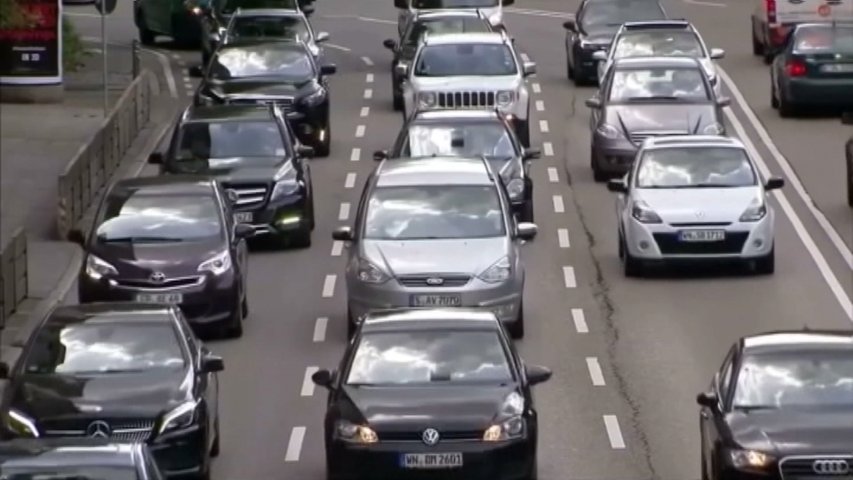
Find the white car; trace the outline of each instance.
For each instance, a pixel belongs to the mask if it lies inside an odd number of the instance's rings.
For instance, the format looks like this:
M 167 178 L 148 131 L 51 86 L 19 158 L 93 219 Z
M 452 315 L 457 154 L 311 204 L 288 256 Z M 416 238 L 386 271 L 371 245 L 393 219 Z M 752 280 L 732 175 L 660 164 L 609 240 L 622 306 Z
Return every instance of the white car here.
M 487 17 L 493 27 L 503 27 L 503 7 L 513 5 L 516 0 L 394 0 L 395 7 L 399 10 L 398 17 L 398 33 L 401 37 L 407 24 L 412 17 L 425 12 L 440 10 L 458 10 L 462 9 L 469 10 L 477 10 Z
M 708 262 L 748 262 L 758 274 L 773 274 L 775 267 L 775 240 L 774 211 L 767 198 L 767 191 L 780 188 L 785 184 L 782 178 L 770 178 L 763 184 L 755 163 L 741 142 L 734 138 L 711 136 L 664 136 L 650 138 L 644 142 L 637 154 L 632 168 L 624 178 L 610 181 L 607 189 L 618 193 L 617 207 L 619 252 L 626 276 L 640 276 L 649 263 Z
M 690 22 L 678 20 L 668 20 L 666 21 L 640 22 L 627 22 L 620 27 L 607 50 L 600 50 L 594 53 L 592 58 L 598 61 L 598 79 L 605 78 L 606 72 L 615 59 L 639 57 L 662 57 L 679 56 L 695 58 L 699 61 L 714 87 L 716 95 L 721 96 L 721 87 L 714 61 L 725 57 L 724 50 L 716 48 L 709 49 L 700 34 Z

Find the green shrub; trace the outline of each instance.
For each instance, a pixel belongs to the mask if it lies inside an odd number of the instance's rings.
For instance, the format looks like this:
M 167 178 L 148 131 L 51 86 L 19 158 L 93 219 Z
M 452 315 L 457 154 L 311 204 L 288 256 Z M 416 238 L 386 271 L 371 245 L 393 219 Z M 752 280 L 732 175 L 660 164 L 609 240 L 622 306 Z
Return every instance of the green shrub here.
M 63 53 L 63 70 L 67 72 L 72 72 L 78 70 L 82 63 L 86 53 L 82 40 L 72 23 L 63 17 L 62 21 Z

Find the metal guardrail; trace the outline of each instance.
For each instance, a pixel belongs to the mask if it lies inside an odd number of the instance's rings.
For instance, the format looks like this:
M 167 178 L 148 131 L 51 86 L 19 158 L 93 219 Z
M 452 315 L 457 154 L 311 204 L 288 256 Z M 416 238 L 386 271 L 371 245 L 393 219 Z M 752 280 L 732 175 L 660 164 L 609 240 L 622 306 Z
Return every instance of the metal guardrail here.
M 149 122 L 152 97 L 152 84 L 157 80 L 151 72 L 144 69 L 126 90 L 93 138 L 82 147 L 72 159 L 58 179 L 58 194 L 57 227 L 60 238 L 64 239 L 83 217 L 88 209 L 98 200 L 101 193 L 108 186 L 120 164 L 124 155 L 136 139 L 140 130 Z
M 11 241 L 0 250 L 0 329 L 5 327 L 6 319 L 10 317 L 28 294 L 27 242 L 25 230 L 18 228 L 15 232 Z

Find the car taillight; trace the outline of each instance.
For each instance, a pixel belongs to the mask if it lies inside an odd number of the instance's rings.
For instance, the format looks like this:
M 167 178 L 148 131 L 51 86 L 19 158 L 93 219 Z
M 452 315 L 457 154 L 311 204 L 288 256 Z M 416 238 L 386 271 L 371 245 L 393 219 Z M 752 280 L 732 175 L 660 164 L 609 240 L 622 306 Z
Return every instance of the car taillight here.
M 787 74 L 791 77 L 797 77 L 806 75 L 807 71 L 806 65 L 802 62 L 797 60 L 789 60 L 785 66 Z
M 776 4 L 776 0 L 765 0 L 765 11 L 766 9 L 768 23 L 772 24 L 776 23 L 777 19 Z

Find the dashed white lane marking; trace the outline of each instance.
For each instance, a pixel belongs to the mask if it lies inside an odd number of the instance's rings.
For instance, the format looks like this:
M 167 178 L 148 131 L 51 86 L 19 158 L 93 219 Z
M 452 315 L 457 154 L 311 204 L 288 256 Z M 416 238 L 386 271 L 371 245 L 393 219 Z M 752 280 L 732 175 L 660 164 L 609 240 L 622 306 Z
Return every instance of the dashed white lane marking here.
M 589 331 L 588 326 L 585 319 L 585 315 L 583 310 L 579 308 L 575 308 L 571 310 L 573 321 L 575 328 L 578 333 L 588 333 Z
M 355 137 L 357 138 L 361 138 L 364 136 L 366 127 L 364 126 L 366 125 L 358 125 L 356 130 Z
M 333 296 L 336 282 L 337 275 L 329 274 L 325 278 L 322 290 L 322 298 L 329 298 Z
M 326 43 L 325 46 L 334 49 L 346 52 L 351 52 L 350 48 L 335 44 L 330 43 Z
M 325 340 L 327 324 L 328 324 L 328 317 L 320 317 L 316 319 L 312 340 L 316 343 L 322 342 Z
M 558 239 L 559 247 L 564 249 L 566 248 L 570 248 L 570 244 L 569 233 L 567 228 L 558 228 Z
M 191 78 L 188 76 L 183 76 L 183 80 L 185 84 L 187 84 L 191 83 Z
M 562 196 L 558 195 L 554 195 L 552 199 L 553 203 L 553 206 L 555 213 L 564 213 L 565 210 Z
M 535 105 L 536 110 L 540 112 L 544 111 L 545 110 L 544 101 L 542 100 L 536 100 Z
M 333 241 L 332 249 L 331 252 L 331 256 L 336 257 L 341 255 L 343 250 L 344 244 L 342 241 Z
M 590 377 L 594 386 L 605 386 L 605 382 L 602 370 L 598 360 L 596 357 L 587 357 L 586 360 L 587 366 L 589 371 Z
M 539 83 L 534 83 L 531 85 L 533 90 L 535 94 L 541 93 L 541 87 Z
M 728 6 L 726 4 L 714 2 L 699 0 L 684 0 L 685 3 L 702 6 L 712 7 L 725 8 Z
M 313 396 L 314 392 L 314 384 L 311 378 L 313 374 L 319 370 L 319 367 L 314 366 L 310 366 L 306 368 L 305 374 L 303 380 L 301 392 L 301 396 L 305 397 L 309 397 Z
M 570 266 L 564 266 L 563 271 L 564 283 L 566 288 L 574 288 L 577 286 L 574 268 Z
M 360 159 L 361 153 L 361 149 L 356 147 L 357 148 L 353 148 L 351 153 L 350 160 L 353 161 L 359 161 Z
M 299 426 L 293 428 L 289 439 L 285 456 L 285 462 L 291 463 L 292 462 L 298 462 L 300 457 L 306 429 L 304 426 Z
M 549 180 L 552 183 L 557 183 L 559 182 L 559 178 L 557 169 L 554 167 L 548 167 L 547 171 Z
M 549 131 L 549 125 L 547 120 L 540 120 L 539 123 L 539 127 L 541 132 L 544 133 L 548 133 Z
M 543 152 L 545 156 L 552 156 L 554 155 L 553 144 L 550 142 L 544 142 L 543 145 Z
M 373 96 L 373 90 L 368 88 L 369 89 L 365 89 L 363 97 L 365 98 L 363 99 L 371 99 Z
M 374 74 L 370 73 L 366 74 L 366 78 L 365 82 L 369 84 L 374 82 Z
M 362 57 L 362 61 L 368 66 L 373 66 L 374 64 L 372 60 L 370 58 L 365 56 L 366 57 Z
M 608 437 L 612 448 L 615 449 L 624 449 L 626 448 L 617 417 L 614 415 L 603 415 L 603 419 Z
M 391 25 L 398 25 L 398 22 L 389 20 L 358 16 L 357 19 L 361 21 Z M 364 60 L 368 57 L 363 57 Z M 372 63 L 367 64 L 372 66 Z
M 347 174 L 345 181 L 345 188 L 350 189 L 354 187 L 357 178 L 357 174 L 353 172 L 351 172 Z
M 348 220 L 350 212 L 350 203 L 348 202 L 343 202 L 340 206 L 338 219 L 342 221 Z
M 370 111 L 370 107 L 366 106 L 362 107 L 361 108 L 360 113 L 360 117 L 363 118 L 367 117 L 368 116 Z

